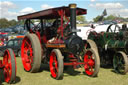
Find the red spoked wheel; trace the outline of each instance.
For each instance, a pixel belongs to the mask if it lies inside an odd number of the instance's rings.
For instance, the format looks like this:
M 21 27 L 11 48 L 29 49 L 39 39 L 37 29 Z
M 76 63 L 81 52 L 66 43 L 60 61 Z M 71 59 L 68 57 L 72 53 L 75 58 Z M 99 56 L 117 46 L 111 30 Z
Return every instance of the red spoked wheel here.
M 38 72 L 39 68 L 40 70 L 41 60 L 41 47 L 40 42 L 38 38 L 35 34 L 27 34 L 23 40 L 22 42 L 21 51 L 21 55 L 22 61 L 25 71 L 32 72 Z
M 13 83 L 14 79 L 15 81 L 16 73 L 16 61 L 14 53 L 12 50 L 13 49 L 8 49 L 6 50 L 5 50 L 3 58 L 4 72 L 4 74 L 5 82 L 9 83 Z
M 100 62 L 99 55 L 98 56 L 97 51 L 95 51 L 92 49 L 88 49 L 85 54 L 84 56 L 84 60 L 85 64 L 84 66 L 85 72 L 86 74 L 93 77 L 97 76 L 97 75 L 99 71 L 100 66 Z
M 63 58 L 61 53 L 59 49 L 53 49 L 53 50 L 50 55 L 50 65 L 49 63 L 50 66 L 51 76 L 56 79 L 61 79 L 63 76 Z

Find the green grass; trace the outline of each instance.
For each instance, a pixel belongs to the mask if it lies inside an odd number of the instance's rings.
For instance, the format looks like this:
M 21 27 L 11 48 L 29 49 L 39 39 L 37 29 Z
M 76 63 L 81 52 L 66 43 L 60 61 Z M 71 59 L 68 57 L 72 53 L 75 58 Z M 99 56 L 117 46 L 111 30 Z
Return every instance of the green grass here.
M 82 27 L 88 25 L 86 24 L 77 24 L 77 27 Z
M 41 71 L 37 73 L 33 73 L 25 72 L 22 65 L 21 58 L 19 57 L 16 58 L 17 64 L 17 72 L 16 83 L 14 84 L 10 84 L 13 85 L 128 85 L 128 74 L 124 75 L 117 74 L 112 71 L 112 69 L 107 69 L 101 68 L 99 73 L 98 76 L 99 77 L 92 78 L 94 77 L 89 77 L 83 74 L 83 70 L 82 72 L 80 71 L 73 71 L 74 75 L 70 75 L 66 73 L 64 73 L 64 78 L 61 80 L 57 80 L 53 79 L 50 75 L 50 73 L 47 66 L 43 67 L 43 64 L 41 67 Z M 11 85 L 6 83 L 7 82 L 2 82 L 2 85 Z M 80 72 L 81 72 L 80 74 L 76 74 Z M 2 75 L 1 73 L 0 76 Z M 2 59 L 1 57 L 0 59 Z

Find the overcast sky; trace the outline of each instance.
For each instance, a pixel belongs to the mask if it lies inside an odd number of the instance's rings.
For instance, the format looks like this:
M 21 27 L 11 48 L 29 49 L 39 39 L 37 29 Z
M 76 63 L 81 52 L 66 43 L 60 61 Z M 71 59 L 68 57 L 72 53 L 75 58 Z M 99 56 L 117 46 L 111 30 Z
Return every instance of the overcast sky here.
M 11 19 L 17 19 L 17 16 L 20 15 L 21 15 L 33 12 L 42 10 L 55 7 L 63 6 L 67 6 L 71 3 L 76 3 L 78 7 L 79 7 L 87 9 L 87 13 L 86 18 L 89 22 L 91 20 L 98 15 L 100 15 L 105 8 L 107 9 L 107 13 L 108 15 L 112 14 L 123 17 L 128 17 L 128 0 L 0 0 L 0 18 L 6 18 L 10 20 Z

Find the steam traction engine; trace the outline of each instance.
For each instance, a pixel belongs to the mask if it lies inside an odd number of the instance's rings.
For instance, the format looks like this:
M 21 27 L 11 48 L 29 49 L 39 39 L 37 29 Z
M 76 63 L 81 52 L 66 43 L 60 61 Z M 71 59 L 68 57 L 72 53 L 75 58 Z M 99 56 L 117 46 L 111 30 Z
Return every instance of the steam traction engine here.
M 128 27 L 127 29 L 126 25 L 122 25 L 122 28 L 120 27 L 116 24 L 111 24 L 110 26 L 109 24 L 107 31 L 105 32 L 97 33 L 94 31 L 90 32 L 89 36 L 88 37 L 88 42 L 89 40 L 87 48 L 89 48 L 94 46 L 97 48 L 95 48 L 99 53 L 100 57 L 101 65 L 105 67 L 108 66 L 106 67 L 110 66 L 114 66 L 113 67 L 117 73 L 126 74 L 127 71 L 128 73 L 128 57 L 127 59 L 128 51 Z
M 52 77 L 56 79 L 59 79 L 63 77 L 63 74 L 64 66 L 72 66 L 75 68 L 81 67 L 80 66 L 80 65 L 84 67 L 85 71 L 86 74 L 90 76 L 97 76 L 100 67 L 100 63 L 98 54 L 93 49 L 85 50 L 84 47 L 85 44 L 83 40 L 78 36 L 76 32 L 80 30 L 77 30 L 76 27 L 76 15 L 81 15 L 86 14 L 86 9 L 78 8 L 76 8 L 76 4 L 70 4 L 69 7 L 64 7 L 66 6 L 56 8 L 52 8 L 50 9 L 37 12 L 21 16 L 18 17 L 18 20 L 26 20 L 25 22 L 25 26 L 29 32 L 25 37 L 23 40 L 21 50 L 21 55 L 23 64 L 25 71 L 32 72 L 38 72 L 38 71 L 40 68 L 41 62 L 44 63 L 48 63 L 49 65 Z M 37 24 L 36 24 L 32 22 L 36 19 L 38 19 L 39 23 Z M 48 20 L 50 23 L 50 20 L 55 22 L 50 26 L 49 25 Z M 69 19 L 70 16 L 70 21 Z
M 5 82 L 9 83 L 13 83 L 14 79 L 15 81 L 16 73 L 16 61 L 14 52 L 9 48 L 10 49 L 6 49 L 3 56 L 3 63 L 1 59 L 0 61 L 0 70 L 4 70 L 2 71 L 4 75 L 4 78 Z M 1 77 L 1 73 L 0 75 Z M 1 80 L 0 79 L 0 81 L 1 81 Z

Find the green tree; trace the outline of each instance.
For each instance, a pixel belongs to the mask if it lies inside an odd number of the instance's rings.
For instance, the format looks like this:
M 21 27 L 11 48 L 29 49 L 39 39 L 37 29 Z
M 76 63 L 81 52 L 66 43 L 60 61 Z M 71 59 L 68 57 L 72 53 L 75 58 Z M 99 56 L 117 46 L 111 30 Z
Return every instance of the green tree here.
M 128 18 L 126 18 L 127 23 L 128 22 Z
M 106 17 L 102 17 L 104 22 L 104 20 L 114 20 L 119 19 L 124 20 L 124 18 L 119 16 L 111 15 L 110 15 Z M 99 22 L 101 17 L 101 16 L 98 15 L 97 17 L 93 18 L 94 23 L 95 22 Z
M 1 19 L 0 20 L 0 28 L 5 28 L 9 27 L 9 23 L 7 19 L 3 18 Z
M 100 20 L 101 16 L 98 15 L 97 17 L 93 18 L 94 23 L 95 22 L 98 22 Z
M 15 26 L 17 23 L 17 21 L 15 20 L 10 20 L 9 22 L 9 26 Z
M 15 26 L 18 22 L 15 20 L 11 20 L 9 21 L 5 18 L 1 18 L 0 21 L 0 28 L 7 28 L 13 26 Z
M 85 21 L 86 23 L 86 19 L 85 16 L 80 15 L 82 16 L 77 16 L 76 19 L 78 21 L 80 21 L 84 23 Z
M 119 17 L 112 15 L 110 15 L 106 17 L 105 20 L 114 20 L 118 18 Z

